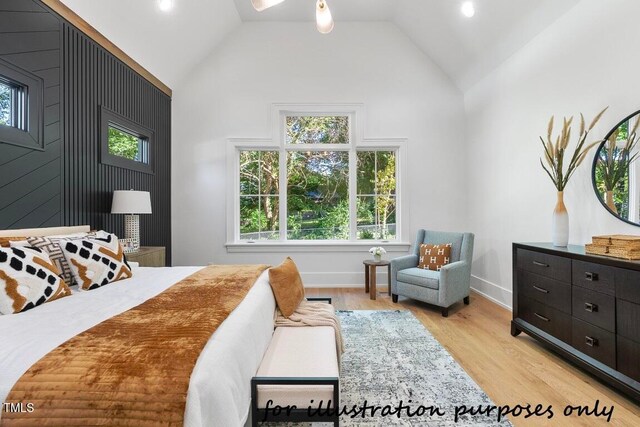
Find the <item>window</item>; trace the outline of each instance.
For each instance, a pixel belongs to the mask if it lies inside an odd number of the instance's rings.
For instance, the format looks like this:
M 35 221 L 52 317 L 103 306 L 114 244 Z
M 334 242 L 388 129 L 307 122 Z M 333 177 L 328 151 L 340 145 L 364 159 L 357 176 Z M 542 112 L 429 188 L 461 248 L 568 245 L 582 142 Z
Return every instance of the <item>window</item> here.
M 154 132 L 114 112 L 102 107 L 101 112 L 101 163 L 109 165 L 153 174 L 153 140 Z
M 18 110 L 16 99 L 16 88 L 13 86 L 0 80 L 0 125 L 12 127 L 16 127 L 17 121 L 15 116 Z
M 42 80 L 36 76 L 11 64 L 0 59 L 0 142 L 44 151 L 43 95 Z
M 390 240 L 396 238 L 396 156 L 394 151 L 357 151 L 357 234 L 359 239 L 367 239 Z
M 291 144 L 349 144 L 349 116 L 318 116 L 302 115 L 298 116 L 292 115 L 286 117 L 286 143 Z
M 279 240 L 279 164 L 277 151 L 240 151 L 240 234 L 242 240 Z
M 241 241 L 328 241 L 341 242 L 375 240 L 395 240 L 398 235 L 397 213 L 398 195 L 398 154 L 401 144 L 396 141 L 369 143 L 359 140 L 353 128 L 355 113 L 330 114 L 281 112 L 278 116 L 280 121 L 280 139 L 278 145 L 238 142 L 234 144 L 236 180 L 235 237 Z
M 350 225 L 349 216 L 349 153 L 344 151 L 291 151 L 286 153 L 287 157 L 287 240 L 348 240 L 350 236 L 349 229 Z
M 147 137 L 141 136 L 125 129 L 120 128 L 118 125 L 110 123 L 108 131 L 108 146 L 109 154 L 149 165 L 149 142 Z

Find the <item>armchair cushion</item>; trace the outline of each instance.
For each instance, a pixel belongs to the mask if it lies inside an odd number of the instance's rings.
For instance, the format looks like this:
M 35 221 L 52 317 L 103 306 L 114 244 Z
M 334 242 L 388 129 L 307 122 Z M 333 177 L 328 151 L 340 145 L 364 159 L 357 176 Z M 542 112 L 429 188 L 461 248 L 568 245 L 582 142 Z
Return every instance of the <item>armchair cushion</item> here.
M 414 268 L 410 268 L 398 271 L 397 276 L 398 281 L 431 289 L 438 290 L 440 285 L 440 272 L 437 271 L 427 270 L 416 267 Z

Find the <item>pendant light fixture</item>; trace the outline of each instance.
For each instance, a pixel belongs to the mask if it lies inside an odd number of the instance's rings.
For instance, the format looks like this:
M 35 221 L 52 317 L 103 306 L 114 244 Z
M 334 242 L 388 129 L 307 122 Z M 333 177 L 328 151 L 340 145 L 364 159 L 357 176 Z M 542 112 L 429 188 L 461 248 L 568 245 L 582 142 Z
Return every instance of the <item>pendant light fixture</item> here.
M 317 0 L 316 7 L 316 23 L 318 31 L 323 34 L 328 34 L 334 29 L 334 22 L 326 0 Z M 251 0 L 254 9 L 260 12 L 271 7 L 283 2 L 285 0 Z
M 252 2 L 253 7 L 259 12 L 276 5 L 283 2 L 285 0 L 251 0 Z
M 334 22 L 331 13 L 327 4 L 325 0 L 318 0 L 316 6 L 316 22 L 318 31 L 323 34 L 327 34 L 331 32 L 334 27 Z

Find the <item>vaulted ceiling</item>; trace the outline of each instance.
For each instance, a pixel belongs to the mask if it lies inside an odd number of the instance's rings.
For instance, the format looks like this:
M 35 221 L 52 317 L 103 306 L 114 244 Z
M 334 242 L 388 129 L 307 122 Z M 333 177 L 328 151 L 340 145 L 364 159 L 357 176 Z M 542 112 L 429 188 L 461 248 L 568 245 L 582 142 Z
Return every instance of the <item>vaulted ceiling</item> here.
M 442 68 L 459 88 L 464 91 L 478 81 L 580 1 L 576 0 L 475 0 L 476 14 L 473 18 L 465 18 L 460 12 L 461 0 L 327 0 L 338 29 L 341 22 L 360 21 L 389 21 L 398 26 L 419 48 Z M 235 28 L 244 22 L 257 21 L 273 21 L 282 22 L 315 21 L 315 0 L 289 0 L 262 12 L 254 11 L 250 0 L 174 0 L 175 6 L 169 13 L 162 13 L 157 6 L 158 0 L 62 0 L 72 9 L 142 65 L 170 86 L 174 86 L 205 57 Z

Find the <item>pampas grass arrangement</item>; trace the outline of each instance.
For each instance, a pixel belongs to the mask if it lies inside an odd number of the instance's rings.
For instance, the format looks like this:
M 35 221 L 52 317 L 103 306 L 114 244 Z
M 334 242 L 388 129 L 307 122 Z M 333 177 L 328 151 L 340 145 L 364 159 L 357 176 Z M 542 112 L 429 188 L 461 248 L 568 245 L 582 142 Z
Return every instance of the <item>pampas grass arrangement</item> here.
M 569 118 L 564 117 L 562 128 L 559 135 L 557 135 L 554 142 L 553 134 L 554 126 L 554 116 L 552 116 L 548 124 L 546 141 L 543 137 L 539 137 L 544 149 L 544 162 L 541 157 L 540 162 L 543 168 L 548 175 L 559 192 L 563 191 L 572 175 L 584 160 L 590 149 L 603 141 L 601 140 L 586 144 L 589 133 L 595 126 L 608 108 L 608 107 L 597 114 L 586 129 L 584 116 L 580 113 L 580 123 L 579 138 L 568 165 L 565 171 L 565 154 L 571 139 L 573 116 Z
M 555 138 L 555 143 L 553 138 L 554 124 L 554 117 L 552 116 L 548 124 L 546 140 L 540 137 L 544 150 L 544 160 L 540 159 L 541 165 L 557 189 L 557 200 L 552 219 L 552 242 L 554 246 L 567 247 L 569 239 L 569 218 L 563 197 L 565 188 L 571 177 L 584 160 L 591 149 L 602 142 L 601 140 L 586 144 L 589 133 L 595 126 L 606 111 L 608 107 L 598 113 L 587 128 L 585 123 L 584 116 L 580 113 L 580 126 L 577 143 L 569 160 L 568 164 L 565 169 L 565 155 L 571 140 L 573 117 L 563 119 L 563 124 L 559 134 Z

